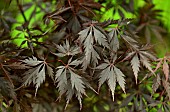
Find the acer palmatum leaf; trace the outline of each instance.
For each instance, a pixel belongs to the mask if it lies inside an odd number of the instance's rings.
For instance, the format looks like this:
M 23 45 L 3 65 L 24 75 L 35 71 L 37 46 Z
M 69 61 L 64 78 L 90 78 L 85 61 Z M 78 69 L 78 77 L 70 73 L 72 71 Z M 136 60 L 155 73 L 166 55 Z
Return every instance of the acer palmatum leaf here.
M 153 92 L 157 92 L 156 91 L 161 84 L 161 79 L 159 74 L 157 74 L 153 81 L 153 85 L 152 86 Z
M 106 39 L 106 36 L 103 34 L 93 26 L 92 28 L 93 28 L 94 35 L 95 41 L 99 43 L 99 45 L 101 45 L 108 48 L 109 44 L 108 46 L 108 43 Z
M 76 74 L 71 70 L 69 68 L 70 76 L 71 74 L 70 79 L 72 87 L 72 89 L 75 88 L 76 90 L 77 91 L 81 93 L 85 94 L 85 86 L 83 85 L 85 85 L 81 78 L 82 77 Z
M 136 82 L 137 85 L 138 71 L 139 73 L 140 62 L 137 54 L 132 58 L 131 63 L 132 69 L 134 73 Z
M 112 97 L 113 102 L 114 100 L 114 96 L 116 84 L 116 74 L 114 72 L 113 68 L 111 68 L 110 73 L 113 75 L 108 75 L 108 82 L 107 82 L 109 87 L 111 91 Z
M 167 81 L 163 80 L 162 82 L 165 89 L 168 95 L 170 101 L 170 83 Z
M 163 67 L 163 71 L 165 75 L 165 80 L 168 81 L 169 75 L 169 66 L 165 58 L 164 60 Z
M 150 62 L 149 62 L 147 57 L 146 57 L 141 54 L 139 54 L 140 56 L 140 60 L 145 67 L 153 74 L 155 75 L 154 71 L 152 70 Z
M 7 66 L 13 69 L 27 69 L 31 67 L 26 64 L 21 63 L 23 62 L 15 62 L 13 63 L 8 65 L 4 65 L 2 66 Z
M 116 52 L 119 48 L 119 42 L 118 38 L 117 29 L 115 29 L 117 28 L 113 29 L 109 32 L 108 36 L 109 34 L 109 43 L 111 44 L 109 44 L 112 50 Z
M 120 69 L 114 66 L 114 71 L 116 75 L 116 79 L 120 86 L 124 92 L 125 93 L 126 93 L 125 90 L 125 78 L 124 80 L 125 75 L 120 71 Z
M 30 66 L 35 66 L 43 62 L 44 61 L 39 61 L 36 57 L 32 56 L 32 58 L 28 57 L 30 58 L 24 60 L 20 60 Z
M 35 85 L 36 89 L 35 95 L 36 97 L 37 91 L 40 86 L 45 80 L 45 65 L 44 64 L 40 64 L 40 65 L 34 68 L 32 68 L 27 71 L 22 75 L 24 75 L 23 80 L 24 80 L 23 84 L 24 86 L 28 86 L 32 83 Z

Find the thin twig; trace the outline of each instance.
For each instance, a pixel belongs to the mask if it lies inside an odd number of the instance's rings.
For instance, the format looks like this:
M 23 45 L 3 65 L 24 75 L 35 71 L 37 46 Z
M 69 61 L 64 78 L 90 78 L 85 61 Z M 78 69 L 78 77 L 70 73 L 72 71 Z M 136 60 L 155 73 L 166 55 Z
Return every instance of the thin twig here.
M 27 22 L 28 22 L 24 13 L 23 8 L 22 10 L 22 5 L 20 5 L 19 0 L 16 0 L 18 7 L 26 23 Z
M 14 85 L 10 77 L 7 72 L 4 68 L 2 64 L 0 64 L 0 66 L 5 74 L 5 75 L 11 84 L 14 89 Z

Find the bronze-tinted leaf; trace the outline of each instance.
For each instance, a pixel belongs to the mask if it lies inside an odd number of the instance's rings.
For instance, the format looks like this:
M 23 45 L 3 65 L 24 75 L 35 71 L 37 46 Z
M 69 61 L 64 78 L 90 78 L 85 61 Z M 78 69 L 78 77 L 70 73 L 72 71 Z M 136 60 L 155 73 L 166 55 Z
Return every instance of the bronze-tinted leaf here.
M 169 75 L 169 66 L 165 59 L 164 58 L 163 69 L 163 73 L 164 71 L 166 81 L 168 81 Z

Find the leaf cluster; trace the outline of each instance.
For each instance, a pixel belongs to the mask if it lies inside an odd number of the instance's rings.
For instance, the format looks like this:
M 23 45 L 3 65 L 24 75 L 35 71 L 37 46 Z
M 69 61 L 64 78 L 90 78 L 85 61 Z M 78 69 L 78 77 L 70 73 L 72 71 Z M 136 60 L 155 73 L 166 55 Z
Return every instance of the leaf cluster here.
M 144 32 L 145 37 L 151 38 L 153 33 L 161 39 L 161 33 L 163 30 L 157 23 L 158 19 L 156 18 L 158 10 L 153 9 L 152 5 L 147 4 L 138 10 L 141 12 L 137 19 L 137 22 L 132 19 L 124 18 L 122 10 L 125 9 L 130 12 L 134 12 L 133 5 L 134 0 L 129 0 L 130 4 L 126 1 L 122 0 L 116 0 L 116 5 L 121 7 L 115 7 L 114 13 L 117 10 L 122 18 L 117 20 L 112 19 L 101 22 L 96 18 L 101 16 L 99 12 L 103 8 L 101 0 L 97 2 L 93 0 L 60 0 L 56 1 L 44 0 L 35 1 L 22 4 L 19 0 L 15 0 L 18 8 L 18 12 L 24 20 L 21 22 L 14 20 L 13 16 L 9 16 L 7 12 L 1 11 L 0 26 L 0 57 L 0 107 L 2 111 L 11 110 L 15 112 L 22 111 L 30 112 L 46 110 L 50 112 L 70 111 L 98 111 L 99 109 L 102 111 L 144 111 L 155 109 L 162 111 L 169 111 L 170 88 L 169 75 L 169 63 L 170 59 L 168 54 L 163 58 L 157 58 L 152 52 L 150 39 L 142 40 L 143 34 L 139 32 Z M 109 0 L 105 3 L 110 8 L 109 4 L 115 4 Z M 22 40 L 18 44 L 14 44 L 18 38 Z M 27 14 L 28 9 L 31 11 L 31 15 Z M 143 14 L 148 16 L 142 19 Z M 39 13 L 40 17 L 35 19 Z M 145 12 L 150 8 L 149 12 Z M 14 35 L 15 31 L 18 34 Z M 15 28 L 11 27 L 17 25 Z M 79 101 L 74 101 L 76 99 Z

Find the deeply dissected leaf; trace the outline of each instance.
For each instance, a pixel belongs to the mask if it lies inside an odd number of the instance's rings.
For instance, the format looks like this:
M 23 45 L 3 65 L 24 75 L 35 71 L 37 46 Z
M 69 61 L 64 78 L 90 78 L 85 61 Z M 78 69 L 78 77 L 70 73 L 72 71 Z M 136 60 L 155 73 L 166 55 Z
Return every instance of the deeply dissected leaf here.
M 142 49 L 139 50 L 135 49 L 138 51 L 133 51 L 129 53 L 128 54 L 122 61 L 126 60 L 130 60 L 128 59 L 132 58 L 130 62 L 131 62 L 132 69 L 134 73 L 136 82 L 137 84 L 138 72 L 140 71 L 139 66 L 140 68 L 140 64 L 141 64 L 147 68 L 150 72 L 155 75 L 154 71 L 152 70 L 151 65 L 149 61 L 149 59 L 152 60 L 156 60 L 156 58 L 149 53 L 142 50 Z
M 145 57 L 141 54 L 139 54 L 140 56 L 141 61 L 144 66 L 150 71 L 154 74 L 155 74 L 151 67 L 151 64 L 149 62 L 147 57 Z
M 26 64 L 21 63 L 23 62 L 14 62 L 14 63 L 7 65 L 5 65 L 3 66 L 7 66 L 13 69 L 26 69 L 31 68 Z
M 39 61 L 36 57 L 32 56 L 34 57 L 23 60 L 20 60 L 30 66 L 34 67 L 32 68 L 31 68 L 23 74 L 24 78 L 23 76 L 23 85 L 25 86 L 29 86 L 32 82 L 35 86 L 36 90 L 35 95 L 37 94 L 37 91 L 40 86 L 45 80 L 46 67 L 47 67 L 47 71 L 49 76 L 53 79 L 53 69 L 46 63 L 43 62 L 45 61 Z
M 165 75 L 165 80 L 168 81 L 169 75 L 169 66 L 166 60 L 164 59 L 163 67 L 163 71 Z
M 124 92 L 125 92 L 125 82 L 124 75 L 120 70 L 119 68 L 118 70 L 118 68 L 114 66 L 114 72 L 116 73 L 116 77 L 117 81 Z
M 107 63 L 103 63 L 101 64 L 100 65 L 95 68 L 97 69 L 104 69 L 110 65 Z
M 60 96 L 66 92 L 66 91 L 65 87 L 66 89 L 65 85 L 66 86 L 68 82 L 67 80 L 66 71 L 64 66 L 60 66 L 56 68 L 58 69 L 56 72 L 55 79 L 57 83 L 58 83 L 57 88 L 59 88 L 59 92 L 60 92 L 59 98 L 62 97 Z
M 122 102 L 121 107 L 127 106 L 129 103 L 130 102 L 132 101 L 135 95 L 136 94 L 131 94 L 125 98 Z
M 132 58 L 131 63 L 131 65 L 135 76 L 136 84 L 137 82 L 138 75 L 140 64 L 139 59 L 137 54 Z
M 85 89 L 86 87 L 91 89 L 91 90 L 95 91 L 90 85 L 86 79 L 80 76 L 79 77 L 78 71 L 76 72 L 77 71 L 73 68 L 77 66 L 82 62 L 78 60 L 73 60 L 73 62 L 71 57 L 68 61 L 68 64 L 65 66 L 59 66 L 55 69 L 57 69 L 55 77 L 55 81 L 57 82 L 57 87 L 59 91 L 59 97 L 57 98 L 61 99 L 61 97 L 65 92 L 66 96 L 66 100 L 67 100 L 65 108 L 66 108 L 71 99 L 72 99 L 73 95 L 77 95 L 76 96 L 79 101 L 80 107 L 81 110 L 82 106 L 82 95 L 86 95 Z
M 161 75 L 157 74 L 155 80 L 154 78 L 152 88 L 155 93 L 156 91 L 161 84 L 161 81 L 160 76 Z
M 101 74 L 99 77 L 99 89 L 103 83 L 107 80 L 108 80 L 109 74 L 110 72 L 111 74 L 110 69 L 110 67 L 105 68 L 100 74 Z
M 145 56 L 154 61 L 156 61 L 156 57 L 149 53 L 145 51 L 140 51 L 140 53 L 141 53 Z
M 71 70 L 69 68 L 69 70 L 71 77 L 70 77 L 72 88 L 76 87 L 75 88 L 76 90 L 81 93 L 85 94 L 85 88 L 84 90 L 85 87 L 83 82 L 80 76 L 76 74 Z
M 35 66 L 43 62 L 44 61 L 40 61 L 35 57 L 33 56 L 31 59 L 30 57 L 27 59 L 21 61 L 23 62 L 30 66 Z
M 65 110 L 66 108 L 69 103 L 69 102 L 72 98 L 75 93 L 74 89 L 72 89 L 71 85 L 70 87 L 71 83 L 69 80 L 68 83 L 65 87 L 66 97 L 67 102 L 66 103 Z
M 59 53 L 52 53 L 60 57 L 69 56 L 71 55 L 72 56 L 77 54 L 81 52 L 80 51 L 79 47 L 74 46 L 70 46 L 69 42 L 68 41 L 68 40 L 65 41 L 67 42 L 62 45 L 56 45 L 57 49 L 58 49 Z
M 95 50 L 94 45 L 95 42 L 104 47 L 108 48 L 107 36 L 106 38 L 105 34 L 101 33 L 103 32 L 98 30 L 100 29 L 95 28 L 98 26 L 95 27 L 94 25 L 90 25 L 92 26 L 88 27 L 85 29 L 79 32 L 79 38 L 84 47 L 85 51 L 85 57 L 83 59 L 83 69 L 86 69 L 87 67 L 90 63 L 92 60 L 94 67 L 97 63 L 98 65 L 98 59 L 99 61 L 100 57 L 97 51 Z
M 165 89 L 169 98 L 170 101 L 170 83 L 164 80 L 162 82 Z
M 54 80 L 54 72 L 52 68 L 48 65 L 46 65 L 47 69 L 47 72 L 50 78 Z
M 123 39 L 127 42 L 133 43 L 137 43 L 138 42 L 129 36 L 125 35 L 121 35 Z
M 109 44 L 112 50 L 116 52 L 119 48 L 119 42 L 118 38 L 117 29 L 113 29 L 109 34 L 109 40 L 110 44 Z
M 128 54 L 123 60 L 123 61 L 126 60 L 130 59 L 135 53 L 136 52 L 132 52 L 128 53 Z
M 107 83 L 111 91 L 113 100 L 114 102 L 114 96 L 116 84 L 116 80 L 117 81 L 124 92 L 125 92 L 125 83 L 124 74 L 116 67 L 112 65 L 110 65 L 107 63 L 103 63 L 96 68 L 98 69 L 102 69 L 102 70 L 99 76 L 99 85 L 98 89 L 100 89 L 101 85 L 105 82 L 107 81 Z
M 163 59 L 160 59 L 159 62 L 158 62 L 156 67 L 154 71 L 155 72 L 160 68 L 163 61 Z
M 15 100 L 16 100 L 17 97 L 13 87 L 12 86 L 10 82 L 3 77 L 0 77 L 0 95 L 3 95 L 5 97 L 9 97 Z
M 24 75 L 23 79 L 24 81 L 23 85 L 26 86 L 30 85 L 31 83 L 32 81 L 35 86 L 36 88 L 35 96 L 37 92 L 37 91 L 40 86 L 45 80 L 45 66 L 46 65 L 42 64 L 41 65 L 34 68 L 30 69 L 23 74 Z
M 152 103 L 154 102 L 154 100 L 150 95 L 146 94 L 143 93 L 142 95 L 145 99 L 147 102 Z
M 116 84 L 116 75 L 112 67 L 111 70 L 112 71 L 110 71 L 112 75 L 109 75 L 108 78 L 108 85 L 111 91 L 112 95 L 112 99 L 114 102 L 114 96 Z M 117 80 L 119 79 L 118 77 Z M 120 80 L 121 80 L 121 79 L 120 78 Z
M 101 45 L 105 47 L 109 47 L 108 46 L 107 40 L 105 35 L 103 34 L 98 30 L 94 27 L 92 27 L 93 29 L 95 41 L 99 43 L 99 45 Z

